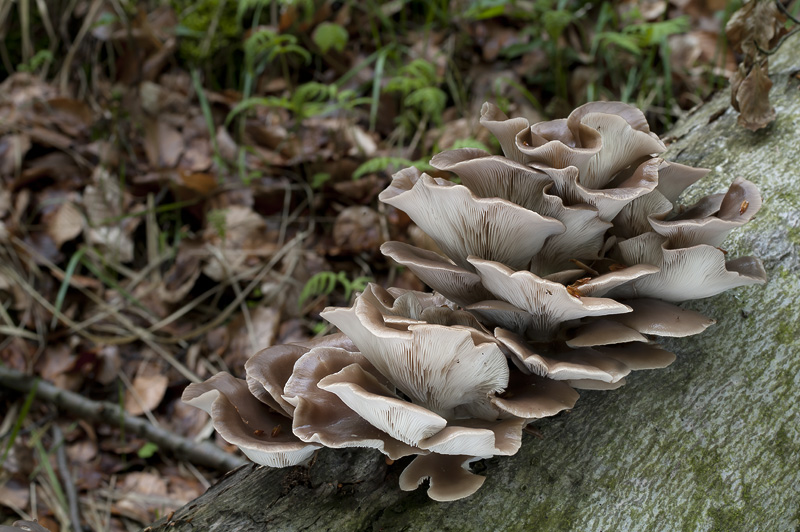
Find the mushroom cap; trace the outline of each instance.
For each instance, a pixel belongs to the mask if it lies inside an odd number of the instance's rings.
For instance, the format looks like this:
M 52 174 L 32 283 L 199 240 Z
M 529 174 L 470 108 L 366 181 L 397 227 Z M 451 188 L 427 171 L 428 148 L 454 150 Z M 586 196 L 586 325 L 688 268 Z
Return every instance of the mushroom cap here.
M 488 396 L 504 389 L 508 381 L 508 367 L 505 357 L 496 344 L 475 342 L 483 336 L 466 327 L 451 327 L 418 322 L 395 328 L 388 326 L 385 318 L 375 306 L 371 305 L 368 298 L 358 297 L 351 308 L 329 308 L 322 312 L 322 316 L 349 336 L 378 371 L 415 403 L 447 418 L 451 417 L 457 406 L 471 404 L 476 408 L 486 405 L 485 415 L 491 415 Z
M 414 491 L 425 479 L 429 480 L 428 496 L 432 499 L 441 502 L 446 502 L 461 499 L 471 495 L 479 489 L 485 481 L 485 477 L 473 474 L 468 469 L 468 464 L 481 458 L 464 455 L 454 455 L 430 454 L 416 457 L 401 474 L 399 480 L 400 488 L 404 491 Z
M 565 226 L 556 219 L 546 217 L 506 200 L 498 198 L 479 198 L 466 187 L 423 174 L 416 178 L 406 172 L 395 174 L 391 186 L 379 195 L 380 200 L 404 211 L 424 232 L 428 234 L 448 257 L 464 269 L 473 270 L 466 257 L 473 255 L 500 262 L 516 269 L 527 268 L 533 256 L 538 253 L 549 236 L 564 232 Z
M 469 261 L 474 265 L 485 287 L 502 300 L 530 315 L 535 333 L 547 338 L 562 322 L 588 316 L 597 316 L 631 312 L 630 307 L 609 298 L 577 297 L 571 294 L 564 285 L 547 280 L 527 271 L 515 271 L 499 263 L 470 256 Z
M 673 302 L 708 297 L 735 287 L 751 285 L 766 282 L 766 273 L 759 259 L 751 257 L 744 257 L 726 262 L 724 252 L 713 246 L 703 244 L 686 248 L 668 249 L 666 238 L 654 233 L 647 233 L 624 241 L 619 244 L 619 250 L 624 261 L 629 264 L 648 263 L 657 266 L 661 271 L 610 290 L 610 296 L 623 298 L 644 297 L 655 298 Z
M 354 385 L 361 385 L 374 390 L 385 396 L 395 396 L 390 383 L 360 354 L 333 347 L 318 347 L 311 350 L 299 359 L 292 375 L 285 387 L 285 400 L 295 406 L 292 430 L 302 441 L 319 443 L 331 448 L 366 447 L 377 449 L 393 459 L 422 452 L 410 443 L 412 438 L 404 437 L 398 438 L 390 431 L 386 431 L 370 421 L 371 415 L 363 416 L 364 412 L 351 408 L 351 404 L 324 386 L 333 377 L 347 374 Z M 402 419 L 393 418 L 394 422 L 402 423 Z
M 205 382 L 190 384 L 183 392 L 182 401 L 210 413 L 215 430 L 227 441 L 239 447 L 250 460 L 259 464 L 274 467 L 283 467 L 305 463 L 320 446 L 303 442 L 290 431 L 291 419 L 268 408 L 251 394 L 245 380 L 237 379 L 226 373 L 219 373 Z
M 16 520 L 12 526 L 0 525 L 0 532 L 18 532 L 22 531 L 27 532 L 50 532 L 48 529 L 34 521 Z

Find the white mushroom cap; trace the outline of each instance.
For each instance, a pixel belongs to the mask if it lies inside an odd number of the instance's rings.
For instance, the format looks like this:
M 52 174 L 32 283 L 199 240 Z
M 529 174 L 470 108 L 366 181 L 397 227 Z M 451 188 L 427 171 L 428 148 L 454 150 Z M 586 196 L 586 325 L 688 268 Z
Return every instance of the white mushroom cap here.
M 573 407 L 580 395 L 567 383 L 534 375 L 524 375 L 519 372 L 513 372 L 506 393 L 492 398 L 492 403 L 503 412 L 530 421 L 541 418 L 552 416 L 562 411 Z
M 657 189 L 668 201 L 675 202 L 683 191 L 689 186 L 703 177 L 708 174 L 711 170 L 691 167 L 677 163 L 663 161 L 659 169 L 658 184 Z
M 510 119 L 496 106 L 490 102 L 486 102 L 482 105 L 481 112 L 480 123 L 490 131 L 497 139 L 500 144 L 505 156 L 513 161 L 524 164 L 527 163 L 527 157 L 520 152 L 515 141 L 517 134 L 521 131 L 528 129 L 529 123 L 527 119 L 520 117 Z
M 659 138 L 650 132 L 643 114 L 634 107 L 616 102 L 597 102 L 584 105 L 573 111 L 566 120 L 556 120 L 532 126 L 530 132 L 522 131 L 517 138 L 517 149 L 528 157 L 527 163 L 539 168 L 563 168 L 574 166 L 580 171 L 580 183 L 590 189 L 601 189 L 614 178 L 617 173 L 643 157 L 663 152 L 666 148 Z
M 546 168 L 542 170 L 553 179 L 554 187 L 553 192 L 564 199 L 565 203 L 572 205 L 582 203 L 590 205 L 597 209 L 601 220 L 610 221 L 621 211 L 624 206 L 635 199 L 651 192 L 657 187 L 659 176 L 659 169 L 664 160 L 657 158 L 653 158 L 645 161 L 635 168 L 635 171 L 622 182 L 613 187 L 602 189 L 592 189 L 581 184 L 579 170 L 572 166 L 562 169 Z
M 451 422 L 448 426 L 432 436 L 419 442 L 419 447 L 438 454 L 457 455 L 467 453 L 473 453 L 482 456 L 505 455 L 513 455 L 518 451 L 521 445 L 521 436 L 523 428 L 529 421 L 518 417 L 499 421 L 489 421 L 472 419 L 458 420 Z
M 668 238 L 670 243 L 671 247 L 689 247 L 700 244 L 708 244 L 714 246 L 720 246 L 729 232 L 749 221 L 761 207 L 762 202 L 760 194 L 756 186 L 752 183 L 741 178 L 737 178 L 730 187 L 728 192 L 720 200 L 717 208 L 710 213 L 704 212 L 705 209 L 690 209 L 681 215 L 669 220 L 650 219 L 650 224 L 657 233 Z
M 514 360 L 519 362 L 526 371 L 536 375 L 559 381 L 582 379 L 596 380 L 606 382 L 616 382 L 628 374 L 630 370 L 626 365 L 611 357 L 606 356 L 596 350 L 580 349 L 569 350 L 554 354 L 543 355 L 536 352 L 522 337 L 499 327 L 495 332 L 495 336 L 514 356 Z
M 417 447 L 420 441 L 436 434 L 447 426 L 447 420 L 423 407 L 404 401 L 379 383 L 375 377 L 366 372 L 356 363 L 320 380 L 318 387 L 334 394 L 360 416 L 374 426 L 396 439 Z
M 552 183 L 550 176 L 544 172 L 524 165 L 504 157 L 490 155 L 482 150 L 463 148 L 437 154 L 431 159 L 430 164 L 440 170 L 453 172 L 459 176 L 461 183 L 478 197 L 485 198 L 501 198 L 521 206 L 541 213 L 543 208 L 543 200 L 542 196 L 544 188 Z

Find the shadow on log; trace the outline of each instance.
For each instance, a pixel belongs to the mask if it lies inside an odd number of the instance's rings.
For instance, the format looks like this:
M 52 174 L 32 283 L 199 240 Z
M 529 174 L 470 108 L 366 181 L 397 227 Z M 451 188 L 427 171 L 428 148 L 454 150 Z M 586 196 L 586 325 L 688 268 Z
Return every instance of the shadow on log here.
M 734 290 L 685 305 L 719 321 L 702 335 L 662 344 L 679 356 L 668 369 L 635 373 L 619 391 L 584 392 L 573 411 L 534 423 L 544 439 L 525 435 L 522 448 L 515 456 L 485 460 L 476 465 L 488 478 L 476 495 L 453 503 L 437 503 L 428 499 L 423 487 L 409 494 L 398 489 L 398 476 L 410 458 L 388 466 L 380 453 L 366 450 L 323 450 L 311 467 L 273 470 L 248 465 L 230 474 L 201 497 L 146 530 L 177 531 L 420 530 L 652 531 L 679 530 L 704 531 L 796 530 L 800 522 L 800 266 L 800 62 L 800 35 L 788 40 L 770 62 L 776 122 L 754 133 L 739 127 L 726 90 L 688 116 L 673 130 L 667 159 L 712 170 L 712 174 L 689 190 L 682 203 L 689 204 L 702 195 L 723 190 L 737 175 L 755 182 L 761 190 L 765 205 L 753 222 L 730 236 L 726 244 L 733 257 L 752 254 L 762 259 L 769 275 L 768 285 Z

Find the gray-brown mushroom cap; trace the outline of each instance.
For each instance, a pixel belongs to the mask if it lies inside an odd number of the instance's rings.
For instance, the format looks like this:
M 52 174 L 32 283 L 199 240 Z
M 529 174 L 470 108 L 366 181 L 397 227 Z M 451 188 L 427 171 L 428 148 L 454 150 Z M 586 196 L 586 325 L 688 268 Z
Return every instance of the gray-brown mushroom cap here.
M 381 245 L 381 252 L 403 266 L 407 267 L 426 284 L 443 295 L 448 299 L 463 306 L 480 301 L 492 298 L 491 293 L 483 287 L 480 277 L 475 273 L 454 264 L 440 255 L 404 243 L 391 241 Z
M 259 464 L 274 467 L 283 467 L 300 464 L 308 460 L 320 446 L 303 442 L 291 432 L 291 419 L 272 411 L 251 394 L 245 381 L 234 377 L 226 373 L 220 373 L 202 383 L 189 385 L 183 393 L 182 401 L 210 413 L 215 430 L 227 441 L 239 447 L 250 460 Z
M 399 482 L 401 490 L 408 491 L 414 491 L 425 479 L 429 480 L 428 494 L 431 499 L 441 502 L 453 501 L 467 497 L 477 491 L 485 481 L 485 477 L 474 474 L 468 471 L 468 464 L 480 458 L 462 455 L 447 455 L 432 454 L 416 457 L 400 476 Z

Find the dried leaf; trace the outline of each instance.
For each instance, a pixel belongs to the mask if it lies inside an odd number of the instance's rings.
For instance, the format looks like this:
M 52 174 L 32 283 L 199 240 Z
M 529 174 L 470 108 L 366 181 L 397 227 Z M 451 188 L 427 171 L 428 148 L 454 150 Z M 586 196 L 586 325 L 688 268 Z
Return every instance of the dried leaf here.
M 61 204 L 53 215 L 47 218 L 47 232 L 59 249 L 64 243 L 77 237 L 82 232 L 84 224 L 84 219 L 82 214 L 72 202 L 66 202 Z
M 157 168 L 171 168 L 175 166 L 182 155 L 184 150 L 184 143 L 181 135 L 176 128 L 161 120 L 151 120 L 149 119 L 145 121 L 145 128 L 144 145 L 146 154 L 151 165 Z
M 766 67 L 756 64 L 740 83 L 737 78 L 735 85 L 732 80 L 732 97 L 735 101 L 734 107 L 741 112 L 738 118 L 738 124 L 752 131 L 762 128 L 775 119 L 776 113 L 769 100 L 769 92 L 773 84 L 768 76 Z M 743 66 L 739 68 L 738 77 L 742 75 Z
M 132 415 L 140 415 L 146 411 L 152 411 L 159 405 L 165 394 L 168 384 L 168 379 L 165 375 L 157 374 L 151 375 L 140 375 L 134 378 L 132 385 L 132 389 L 126 390 L 125 401 L 125 410 Z
M 358 253 L 365 252 L 375 253 L 384 241 L 381 232 L 381 222 L 380 215 L 374 210 L 368 207 L 348 207 L 338 215 L 334 224 L 333 233 L 334 240 L 341 252 L 350 253 Z
M 23 509 L 26 508 L 30 500 L 30 490 L 27 484 L 23 484 L 12 478 L 0 485 L 0 506 L 4 506 L 11 509 L 19 508 Z
M 774 2 L 770 0 L 751 0 L 732 15 L 726 26 L 726 33 L 733 49 L 741 52 L 753 60 L 758 51 L 757 46 L 764 50 L 770 50 L 785 32 L 784 23 L 786 18 L 778 9 Z
M 12 134 L 0 138 L 0 176 L 12 176 L 20 172 L 23 158 L 30 148 L 31 144 L 30 138 L 24 134 Z
M 136 520 L 141 523 L 148 523 L 153 521 L 157 515 L 165 515 L 178 506 L 177 501 L 171 501 L 168 495 L 167 483 L 164 477 L 158 474 L 143 472 L 136 472 L 125 475 L 119 490 L 123 495 L 111 509 L 117 513 Z

